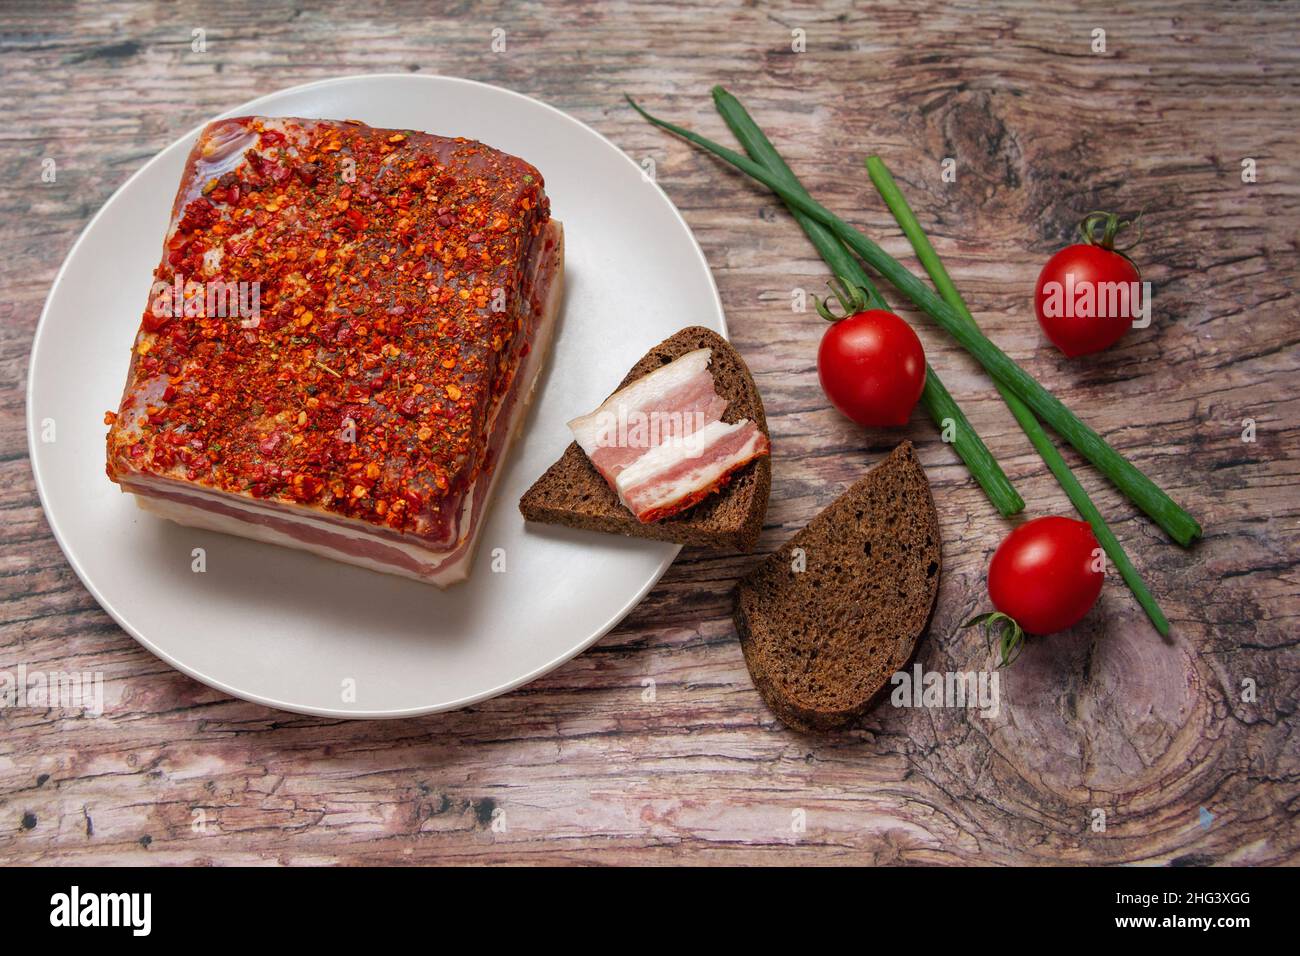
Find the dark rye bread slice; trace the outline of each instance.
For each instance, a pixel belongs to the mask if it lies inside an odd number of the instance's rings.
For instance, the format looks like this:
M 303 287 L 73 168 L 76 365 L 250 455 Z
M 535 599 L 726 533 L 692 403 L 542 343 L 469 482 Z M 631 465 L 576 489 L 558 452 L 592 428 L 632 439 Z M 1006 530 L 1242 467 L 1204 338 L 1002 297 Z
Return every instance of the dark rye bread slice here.
M 757 541 L 766 513 L 771 477 L 770 456 L 765 455 L 741 469 L 721 491 L 675 516 L 643 524 L 624 506 L 575 441 L 521 498 L 519 508 L 526 520 L 717 549 L 752 550 Z M 716 332 L 699 326 L 685 328 L 651 349 L 610 394 L 687 353 L 702 348 L 712 348 L 711 368 L 717 392 L 730 402 L 722 418 L 729 423 L 745 418 L 753 419 L 766 436 L 768 432 L 762 401 L 747 366 L 732 346 Z
M 895 673 L 907 664 L 933 613 L 940 575 L 940 532 L 929 483 L 910 443 L 905 441 L 737 585 L 734 615 L 745 660 L 757 689 L 772 711 L 790 727 L 807 732 L 842 727 L 865 712 Z M 797 549 L 802 549 L 804 570 L 796 571 Z

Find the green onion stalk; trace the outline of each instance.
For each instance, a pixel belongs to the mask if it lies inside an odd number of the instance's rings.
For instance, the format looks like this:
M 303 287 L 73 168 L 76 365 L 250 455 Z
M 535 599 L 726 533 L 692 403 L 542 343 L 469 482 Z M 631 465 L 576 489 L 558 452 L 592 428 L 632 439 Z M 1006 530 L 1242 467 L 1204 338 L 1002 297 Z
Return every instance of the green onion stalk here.
M 1169 623 L 1112 531 L 1030 408 L 1000 382 L 995 384 L 1011 412 L 1077 511 L 1090 525 L 1096 538 L 1160 634 L 1168 635 Z M 944 300 L 973 327 L 976 323 L 966 304 L 885 164 L 879 157 L 873 156 L 866 160 L 868 175 L 908 239 L 921 264 Z
M 925 383 L 921 398 L 922 406 L 941 430 L 951 421 L 954 449 L 993 504 L 1004 517 L 1023 511 L 1025 504 L 998 463 L 944 385 L 935 370 L 927 364 Z M 887 309 L 888 305 L 860 263 L 831 231 L 811 216 L 791 207 L 792 214 L 837 279 L 850 293 L 859 288 L 866 297 L 865 307 Z M 768 139 L 736 98 L 719 86 L 712 91 L 719 112 L 752 159 L 783 179 L 790 189 L 807 198 L 811 197 Z
M 753 160 L 682 127 L 652 116 L 628 97 L 629 103 L 647 120 L 682 137 L 732 164 L 777 193 L 791 209 L 816 219 L 959 342 L 997 382 L 1004 385 L 1096 467 L 1177 542 L 1185 547 L 1202 534 L 1200 525 L 1149 478 L 1115 450 L 985 336 L 974 323 L 967 322 L 963 315 L 870 239 L 818 203 L 788 186 L 787 181 Z

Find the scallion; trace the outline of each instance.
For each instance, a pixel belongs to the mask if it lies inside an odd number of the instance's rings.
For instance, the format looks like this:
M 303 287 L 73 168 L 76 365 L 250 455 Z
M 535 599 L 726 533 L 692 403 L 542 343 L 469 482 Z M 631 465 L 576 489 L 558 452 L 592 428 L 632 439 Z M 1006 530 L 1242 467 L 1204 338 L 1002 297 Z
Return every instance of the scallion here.
M 1023 511 L 1025 503 L 931 366 L 927 365 L 926 379 L 920 402 L 941 431 L 951 422 L 954 449 L 990 500 L 1004 517 Z M 784 179 L 790 188 L 809 198 L 809 194 L 738 100 L 718 85 L 713 91 L 715 104 L 726 123 L 753 159 Z M 887 309 L 883 298 L 863 267 L 832 232 L 811 216 L 792 208 L 791 213 L 833 273 L 845 284 L 862 288 L 873 303 Z
M 1150 479 L 1115 450 L 971 324 L 966 323 L 960 313 L 862 233 L 814 201 L 789 188 L 783 179 L 754 161 L 675 124 L 655 118 L 628 97 L 629 103 L 647 120 L 711 152 L 768 186 L 792 207 L 822 222 L 842 241 L 952 335 L 998 381 L 1005 385 L 1113 482 L 1177 542 L 1187 547 L 1202 532 L 1199 524 Z
M 1030 408 L 1004 386 L 997 382 L 997 388 L 1017 421 L 1078 512 L 1090 525 L 1098 542 L 1109 557 L 1160 634 L 1165 635 L 1170 631 L 1168 622 L 1116 537 Z M 883 161 L 874 155 L 865 161 L 870 178 L 911 244 L 918 259 L 944 300 L 961 314 L 967 323 L 976 324 L 965 302 Z

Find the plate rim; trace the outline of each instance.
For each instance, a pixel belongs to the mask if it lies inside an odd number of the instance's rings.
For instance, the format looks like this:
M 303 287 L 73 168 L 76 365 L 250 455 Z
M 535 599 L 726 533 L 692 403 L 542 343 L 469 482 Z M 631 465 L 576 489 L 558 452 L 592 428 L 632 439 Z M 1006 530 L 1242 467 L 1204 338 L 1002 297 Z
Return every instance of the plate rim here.
M 412 718 L 461 709 L 519 689 L 580 655 L 616 627 L 651 591 L 680 553 L 681 545 L 666 556 L 644 586 L 598 628 L 572 648 L 526 674 L 489 689 L 436 705 L 363 711 L 316 707 L 279 700 L 236 688 L 181 661 L 142 634 L 94 584 L 75 555 L 49 505 L 37 450 L 39 446 L 33 403 L 38 355 L 51 306 L 68 272 L 69 264 L 98 221 L 130 185 L 175 149 L 188 148 L 198 133 L 212 121 L 253 112 L 268 100 L 311 89 L 379 81 L 431 82 L 484 88 L 526 101 L 586 131 L 611 148 L 641 175 L 644 170 L 621 148 L 589 124 L 540 99 L 492 83 L 441 74 L 383 72 L 354 74 L 301 83 L 261 95 L 203 121 L 162 148 L 112 192 L 86 224 L 68 250 L 52 282 L 34 331 L 28 362 L 25 395 L 28 456 L 42 512 L 60 550 L 83 586 L 120 628 L 148 652 L 190 678 L 234 698 L 281 711 L 319 717 L 360 720 Z M 712 270 L 695 233 L 656 179 L 648 178 L 649 184 L 657 191 L 683 229 L 707 278 L 722 337 L 729 338 L 725 312 Z

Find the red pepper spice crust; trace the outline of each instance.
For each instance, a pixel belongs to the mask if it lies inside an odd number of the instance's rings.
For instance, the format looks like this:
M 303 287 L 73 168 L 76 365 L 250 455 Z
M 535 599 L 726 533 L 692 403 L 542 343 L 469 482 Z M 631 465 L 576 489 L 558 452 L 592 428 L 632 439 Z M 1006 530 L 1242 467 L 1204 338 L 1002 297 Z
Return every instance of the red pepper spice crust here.
M 437 540 L 457 541 L 460 501 L 490 464 L 485 453 L 494 410 L 528 351 L 535 312 L 528 263 L 550 211 L 539 172 L 529 164 L 477 142 L 343 122 L 249 118 L 215 122 L 204 131 L 188 161 L 156 282 L 260 282 L 260 316 L 252 329 L 241 315 L 208 315 L 202 287 L 187 297 L 183 315 L 159 315 L 152 296 L 136 340 L 128 382 L 118 414 L 108 413 L 108 475 L 114 480 L 145 472 L 224 492 L 321 509 Z

